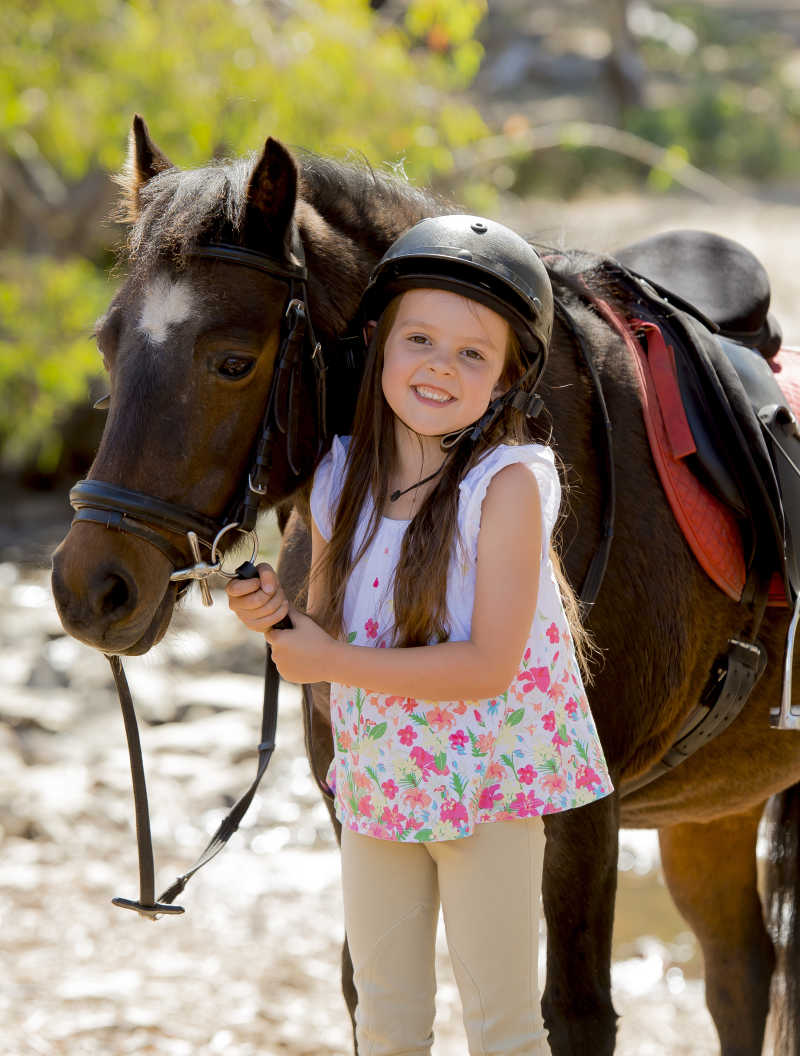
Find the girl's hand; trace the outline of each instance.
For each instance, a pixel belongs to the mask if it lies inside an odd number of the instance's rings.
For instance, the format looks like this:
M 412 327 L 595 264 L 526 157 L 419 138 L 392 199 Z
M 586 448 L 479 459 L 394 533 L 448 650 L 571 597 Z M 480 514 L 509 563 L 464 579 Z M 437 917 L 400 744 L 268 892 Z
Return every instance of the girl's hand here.
M 249 629 L 264 633 L 289 613 L 289 603 L 274 571 L 269 564 L 262 563 L 257 566 L 259 579 L 231 579 L 226 586 L 229 607 Z
M 339 643 L 322 629 L 309 617 L 290 607 L 289 614 L 293 624 L 293 629 L 266 631 L 265 636 L 271 647 L 273 659 L 281 675 L 286 681 L 302 684 L 329 681 L 333 678 L 332 669 L 335 653 Z

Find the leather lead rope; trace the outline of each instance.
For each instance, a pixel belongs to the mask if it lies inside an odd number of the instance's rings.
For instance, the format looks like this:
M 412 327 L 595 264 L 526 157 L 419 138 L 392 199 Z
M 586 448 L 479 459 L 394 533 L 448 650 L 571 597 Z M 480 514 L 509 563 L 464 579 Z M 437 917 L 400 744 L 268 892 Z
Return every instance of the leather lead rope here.
M 172 904 L 194 874 L 217 855 L 236 831 L 253 798 L 271 759 L 275 746 L 280 678 L 267 643 L 266 648 L 264 689 L 261 734 L 256 775 L 248 788 L 230 810 L 195 863 L 155 900 L 154 893 L 154 864 L 145 775 L 140 741 L 132 698 L 120 657 L 107 654 L 119 696 L 129 753 L 134 797 L 140 882 L 139 899 L 133 900 L 116 897 L 111 901 L 119 907 L 133 910 L 154 921 L 164 914 L 178 915 L 184 912 L 183 907 Z M 258 578 L 257 569 L 249 562 L 245 562 L 237 571 L 241 578 Z M 279 629 L 292 628 L 291 621 L 286 617 L 275 626 Z

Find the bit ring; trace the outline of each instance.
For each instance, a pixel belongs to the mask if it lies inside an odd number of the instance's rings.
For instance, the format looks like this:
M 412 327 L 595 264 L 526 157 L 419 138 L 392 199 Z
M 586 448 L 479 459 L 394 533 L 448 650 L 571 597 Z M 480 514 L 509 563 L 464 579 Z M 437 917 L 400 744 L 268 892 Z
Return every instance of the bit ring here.
M 257 534 L 254 530 L 246 531 L 239 528 L 239 522 L 231 522 L 223 527 L 217 534 L 213 541 L 211 548 L 210 563 L 213 564 L 219 562 L 220 566 L 217 573 L 228 579 L 236 578 L 236 572 L 228 572 L 221 567 L 221 558 L 217 552 L 218 545 L 223 536 L 232 529 L 238 530 L 241 534 L 251 536 L 253 541 L 252 550 L 249 560 L 253 564 L 257 555 L 259 542 Z

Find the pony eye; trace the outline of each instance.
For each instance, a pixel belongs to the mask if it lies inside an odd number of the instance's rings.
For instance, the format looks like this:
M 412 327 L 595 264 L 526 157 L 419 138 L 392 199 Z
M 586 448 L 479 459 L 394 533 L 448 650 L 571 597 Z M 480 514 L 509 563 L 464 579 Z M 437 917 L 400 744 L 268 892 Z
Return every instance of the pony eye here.
M 238 380 L 246 376 L 253 368 L 255 364 L 255 360 L 249 357 L 234 355 L 228 355 L 221 360 L 217 366 L 217 373 L 222 377 L 229 380 Z

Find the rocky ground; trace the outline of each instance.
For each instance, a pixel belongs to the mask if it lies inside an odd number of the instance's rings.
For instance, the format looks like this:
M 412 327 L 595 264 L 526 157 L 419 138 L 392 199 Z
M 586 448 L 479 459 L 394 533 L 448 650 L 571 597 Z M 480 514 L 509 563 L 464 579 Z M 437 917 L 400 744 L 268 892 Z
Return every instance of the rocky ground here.
M 0 983 L 0 1056 L 120 1056 L 129 1052 L 165 1056 L 336 1056 L 350 1052 L 348 1019 L 338 990 L 337 967 L 342 931 L 336 848 L 302 750 L 298 697 L 293 687 L 282 688 L 279 747 L 252 812 L 226 852 L 195 879 L 183 897 L 187 915 L 152 924 L 111 906 L 110 897 L 136 895 L 136 864 L 129 773 L 121 722 L 105 660 L 63 635 L 48 592 L 47 556 L 69 521 L 65 496 L 34 496 L 0 488 L 0 871 L 0 922 L 4 960 Z M 260 705 L 260 651 L 221 604 L 204 611 L 194 599 L 177 615 L 169 637 L 152 655 L 126 664 L 143 725 L 159 885 L 165 886 L 193 860 L 226 807 L 248 784 L 254 769 Z M 624 833 L 615 951 L 614 1001 L 622 1016 L 618 1052 L 624 1056 L 711 1056 L 718 1048 L 704 1002 L 697 948 L 662 889 L 654 833 Z M 800 271 L 797 267 L 797 203 L 751 200 L 735 210 L 685 198 L 629 199 L 576 203 L 504 203 L 505 219 L 556 244 L 608 248 L 667 227 L 704 227 L 741 238 L 763 257 L 773 277 L 776 309 L 788 340 L 800 346 Z M 455 986 L 441 945 L 436 1056 L 457 1056 L 466 1052 Z
M 106 663 L 101 656 L 63 636 L 49 596 L 46 573 L 7 562 L 0 565 L 0 918 L 5 956 L 0 988 L 1 1052 L 5 1056 L 121 1056 L 127 1052 L 168 1056 L 339 1056 L 349 1051 L 348 1021 L 336 978 L 342 932 L 337 853 L 327 817 L 303 756 L 298 695 L 294 687 L 282 687 L 279 747 L 255 805 L 228 849 L 193 881 L 181 899 L 188 913 L 152 924 L 109 904 L 112 896 L 136 897 L 137 879 L 129 771 L 122 726 Z M 261 691 L 259 643 L 247 640 L 219 598 L 211 612 L 192 602 L 176 617 L 174 629 L 152 657 L 125 662 L 142 722 L 159 890 L 194 859 L 233 797 L 246 788 L 254 771 Z M 629 1056 L 714 1053 L 714 1033 L 705 1009 L 694 944 L 665 901 L 652 834 L 629 833 L 623 851 L 622 931 L 615 968 L 615 1001 L 623 1017 L 619 1053 Z M 459 1002 L 443 944 L 439 946 L 440 989 L 435 1056 L 458 1056 L 466 1051 L 459 1021 Z

